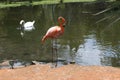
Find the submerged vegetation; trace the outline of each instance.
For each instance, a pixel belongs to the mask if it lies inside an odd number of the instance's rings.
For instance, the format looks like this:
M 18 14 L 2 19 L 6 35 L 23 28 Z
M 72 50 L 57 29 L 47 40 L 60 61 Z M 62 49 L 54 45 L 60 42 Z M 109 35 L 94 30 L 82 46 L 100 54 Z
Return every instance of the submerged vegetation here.
M 120 1 L 114 1 L 116 2 L 111 2 L 113 3 L 108 6 L 107 7 L 107 8 L 93 15 L 97 16 L 100 15 L 101 15 L 105 14 L 103 15 L 108 14 L 106 15 L 108 16 L 104 17 L 95 23 L 97 23 L 102 22 L 106 20 L 111 20 L 112 18 L 112 22 L 107 26 L 109 27 L 113 25 L 115 23 L 119 21 L 120 21 L 120 15 L 119 17 L 120 11 Z M 113 14 L 111 14 L 112 11 Z

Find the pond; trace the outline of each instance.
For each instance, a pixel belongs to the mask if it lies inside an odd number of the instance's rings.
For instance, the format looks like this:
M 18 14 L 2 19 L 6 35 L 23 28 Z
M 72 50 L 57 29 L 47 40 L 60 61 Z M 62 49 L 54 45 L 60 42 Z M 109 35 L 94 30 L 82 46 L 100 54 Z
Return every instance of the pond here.
M 101 19 L 109 15 L 109 13 L 99 15 L 96 16 L 92 14 L 94 14 L 100 11 L 106 7 L 99 8 L 97 4 L 93 3 L 67 3 L 65 4 L 60 4 L 32 6 L 26 6 L 11 8 L 0 9 L 0 63 L 4 60 L 19 60 L 28 62 L 32 61 L 49 62 L 52 60 L 51 39 L 46 40 L 45 44 L 42 44 L 41 41 L 42 38 L 50 27 L 58 24 L 56 19 L 60 16 L 63 16 L 66 20 L 67 22 L 65 27 L 65 31 L 64 35 L 57 39 L 57 49 L 58 57 L 61 61 L 64 60 L 68 62 L 74 61 L 77 63 L 75 64 L 84 65 L 92 65 L 113 66 L 120 66 L 120 36 L 117 34 L 120 34 L 120 26 L 119 28 L 120 23 L 118 22 L 110 26 L 109 25 L 112 21 L 114 19 L 111 18 L 100 22 Z M 21 35 L 20 24 L 20 20 L 24 19 L 26 22 L 35 20 L 35 30 L 30 31 L 26 31 L 24 32 L 24 36 Z

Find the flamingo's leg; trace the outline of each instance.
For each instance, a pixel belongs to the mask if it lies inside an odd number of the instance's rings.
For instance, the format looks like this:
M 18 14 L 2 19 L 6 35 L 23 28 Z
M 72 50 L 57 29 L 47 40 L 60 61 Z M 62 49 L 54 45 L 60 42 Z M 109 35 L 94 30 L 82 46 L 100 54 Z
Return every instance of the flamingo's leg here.
M 55 52 L 56 62 L 55 67 L 57 67 L 58 56 L 57 49 L 57 39 L 55 39 Z
M 56 62 L 55 67 L 57 67 L 58 54 L 57 53 L 57 39 L 53 39 L 55 40 L 52 40 L 52 61 L 54 64 L 54 61 Z M 54 60 L 54 59 L 55 59 L 55 60 Z
M 54 61 L 54 41 L 52 39 L 51 41 L 52 47 L 51 45 L 52 51 L 52 64 Z

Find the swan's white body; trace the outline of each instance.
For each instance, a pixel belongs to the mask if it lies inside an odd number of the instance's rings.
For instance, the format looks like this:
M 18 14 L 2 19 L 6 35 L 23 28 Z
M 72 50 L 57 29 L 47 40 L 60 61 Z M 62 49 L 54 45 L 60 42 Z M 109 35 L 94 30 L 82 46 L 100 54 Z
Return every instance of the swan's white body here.
M 24 20 L 21 20 L 20 23 L 22 26 L 25 32 L 26 31 L 30 31 L 35 29 L 34 25 L 35 21 L 30 22 L 26 22 L 26 24 Z
M 21 29 L 20 27 L 21 31 L 20 33 L 23 38 L 25 32 L 27 31 L 31 31 L 35 29 L 34 25 L 35 21 L 30 22 L 30 21 L 25 23 L 25 21 L 23 20 L 20 21 Z

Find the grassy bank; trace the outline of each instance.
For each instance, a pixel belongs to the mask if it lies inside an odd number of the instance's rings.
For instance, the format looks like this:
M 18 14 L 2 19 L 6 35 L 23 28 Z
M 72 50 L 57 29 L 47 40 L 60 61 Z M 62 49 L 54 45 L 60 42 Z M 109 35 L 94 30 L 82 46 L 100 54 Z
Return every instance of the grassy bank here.
M 27 6 L 31 5 L 35 5 L 48 4 L 55 4 L 60 3 L 60 0 L 44 0 L 40 1 L 33 1 L 33 3 L 30 3 L 26 1 L 24 2 L 14 2 L 10 4 L 0 3 L 0 8 L 13 7 L 23 6 L 23 5 Z M 92 2 L 97 0 L 63 0 L 63 3 L 67 3 L 76 2 Z M 115 0 L 111 0 L 109 1 L 113 1 Z

